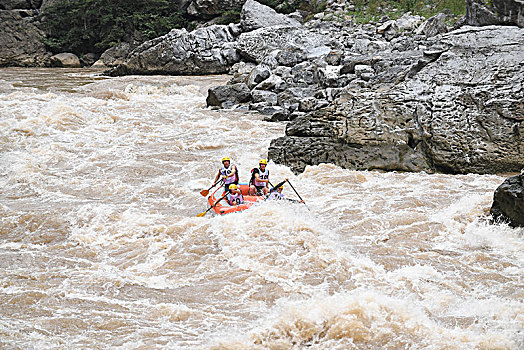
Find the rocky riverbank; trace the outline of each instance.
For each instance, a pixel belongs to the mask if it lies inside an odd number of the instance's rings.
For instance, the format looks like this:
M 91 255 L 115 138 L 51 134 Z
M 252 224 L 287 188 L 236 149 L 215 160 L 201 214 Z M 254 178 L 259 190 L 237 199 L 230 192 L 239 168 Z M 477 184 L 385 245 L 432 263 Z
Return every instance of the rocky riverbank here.
M 518 172 L 524 165 L 524 92 L 523 88 L 524 32 L 521 21 L 511 13 L 496 19 L 489 10 L 479 11 L 479 2 L 468 2 L 468 23 L 516 24 L 512 26 L 470 26 L 462 21 L 451 27 L 446 26 L 444 13 L 425 21 L 417 16 L 406 15 L 397 20 L 390 20 L 374 25 L 358 25 L 345 21 L 324 21 L 323 14 L 303 25 L 251 0 L 243 6 L 239 35 L 233 36 L 240 61 L 232 67 L 233 77 L 228 85 L 209 90 L 208 105 L 220 108 L 242 108 L 261 112 L 274 121 L 289 121 L 285 136 L 272 141 L 269 151 L 270 158 L 299 172 L 307 166 L 327 162 L 354 169 L 369 169 L 458 173 L 485 173 Z M 471 13 L 474 6 L 477 17 Z

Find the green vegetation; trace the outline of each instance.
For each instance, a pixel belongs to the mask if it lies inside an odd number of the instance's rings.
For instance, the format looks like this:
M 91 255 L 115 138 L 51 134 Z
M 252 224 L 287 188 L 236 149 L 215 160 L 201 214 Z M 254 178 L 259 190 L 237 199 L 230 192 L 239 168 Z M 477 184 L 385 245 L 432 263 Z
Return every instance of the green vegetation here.
M 71 0 L 58 2 L 46 8 L 41 15 L 43 19 L 45 31 L 47 35 L 45 42 L 53 52 L 71 52 L 80 55 L 90 52 L 99 53 L 122 41 L 130 41 L 134 38 L 138 37 L 143 40 L 151 39 L 165 34 L 174 28 L 190 28 L 190 23 L 179 11 L 175 3 L 168 0 Z
M 446 10 L 456 17 L 464 15 L 466 11 L 466 7 L 465 0 L 354 0 L 355 10 L 347 14 L 354 16 L 357 23 L 366 23 L 378 21 L 382 16 L 387 16 L 391 19 L 397 19 L 405 13 L 410 12 L 415 15 L 419 15 L 428 18 L 438 13 Z

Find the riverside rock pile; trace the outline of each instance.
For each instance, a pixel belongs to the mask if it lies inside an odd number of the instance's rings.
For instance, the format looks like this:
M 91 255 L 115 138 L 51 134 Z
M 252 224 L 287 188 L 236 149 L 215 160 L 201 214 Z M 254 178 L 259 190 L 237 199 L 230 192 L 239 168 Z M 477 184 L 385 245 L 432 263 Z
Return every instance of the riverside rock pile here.
M 242 59 L 230 69 L 233 76 L 229 85 L 210 89 L 207 104 L 221 108 L 240 108 L 259 111 L 272 121 L 289 121 L 285 136 L 272 141 L 269 151 L 270 158 L 299 172 L 307 166 L 327 162 L 354 169 L 369 169 L 458 173 L 494 173 L 520 171 L 524 163 L 524 67 L 524 29 L 518 26 L 465 26 L 455 29 L 446 27 L 443 13 L 428 20 L 408 14 L 395 21 L 391 20 L 375 25 L 355 25 L 349 21 L 324 21 L 325 13 L 304 24 L 278 23 L 278 18 L 262 21 L 256 16 L 262 13 L 268 18 L 269 9 L 251 0 L 243 6 L 240 28 L 250 28 L 236 37 L 235 47 Z M 244 23 L 260 23 L 260 28 L 249 27 Z
M 240 24 L 214 25 L 191 32 L 176 29 L 164 36 L 144 43 L 128 55 L 124 63 L 113 70 L 112 75 L 161 73 L 174 74 L 204 74 L 229 73 L 233 76 L 228 85 L 210 89 L 207 102 L 212 108 L 228 108 L 258 111 L 270 121 L 289 121 L 285 136 L 272 141 L 268 156 L 276 162 L 289 166 L 296 172 L 304 171 L 305 166 L 329 162 L 346 168 L 457 173 L 485 173 L 518 172 L 524 165 L 524 30 L 521 26 L 522 3 L 517 1 L 511 6 L 502 6 L 495 1 L 490 6 L 497 9 L 507 8 L 514 12 L 499 16 L 500 23 L 506 26 L 494 25 L 498 19 L 489 15 L 490 10 L 480 11 L 480 2 L 468 1 L 468 6 L 474 6 L 480 17 L 474 17 L 468 7 L 468 17 L 449 28 L 445 23 L 446 15 L 441 13 L 425 21 L 422 17 L 406 14 L 395 20 L 386 19 L 376 24 L 356 24 L 345 14 L 352 4 L 346 2 L 331 2 L 331 12 L 320 13 L 303 23 L 300 12 L 285 16 L 253 0 L 247 0 L 242 7 Z M 468 26 L 467 24 L 492 23 L 488 26 Z

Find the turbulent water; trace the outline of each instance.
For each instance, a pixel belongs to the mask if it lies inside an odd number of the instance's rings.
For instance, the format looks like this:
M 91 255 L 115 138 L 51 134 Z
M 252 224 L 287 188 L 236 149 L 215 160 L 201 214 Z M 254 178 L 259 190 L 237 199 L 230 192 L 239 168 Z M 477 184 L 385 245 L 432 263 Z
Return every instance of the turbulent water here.
M 239 214 L 195 217 L 208 207 L 199 191 L 210 186 L 223 156 L 230 156 L 239 168 L 242 182 L 261 157 L 265 157 L 271 139 L 283 135 L 285 125 L 265 122 L 257 113 L 204 110 L 207 87 L 227 81 L 227 77 L 138 77 L 104 78 L 89 70 L 1 69 L 0 82 L 0 348 L 13 349 L 179 349 L 515 349 L 524 348 L 524 241 L 521 230 L 487 223 L 486 217 L 496 187 L 505 179 L 501 176 L 362 172 L 346 170 L 330 165 L 313 166 L 297 177 L 286 167 L 268 162 L 273 184 L 287 177 L 308 205 L 265 202 Z M 283 191 L 289 198 L 297 198 L 289 185 Z

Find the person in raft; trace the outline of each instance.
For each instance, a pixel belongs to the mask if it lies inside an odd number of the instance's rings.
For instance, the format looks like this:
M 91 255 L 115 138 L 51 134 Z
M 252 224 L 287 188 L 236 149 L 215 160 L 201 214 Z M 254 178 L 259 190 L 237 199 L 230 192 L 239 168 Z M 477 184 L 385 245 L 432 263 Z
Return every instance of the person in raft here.
M 272 191 L 267 198 L 267 200 L 285 200 L 283 199 L 296 203 L 305 203 L 303 200 L 299 201 L 287 198 L 285 198 L 284 194 L 282 194 L 283 189 L 283 185 L 281 185 L 281 186 Z
M 267 160 L 262 158 L 259 162 L 259 167 L 252 169 L 251 174 L 252 172 L 251 178 L 249 184 L 250 185 L 249 190 L 249 195 L 267 195 L 269 191 L 268 185 L 269 181 L 269 171 L 267 168 Z
M 220 178 L 224 181 L 225 191 L 227 192 L 232 184 L 238 184 L 239 179 L 238 174 L 237 167 L 231 164 L 231 159 L 228 157 L 223 157 L 222 162 L 223 166 L 219 170 L 216 176 L 213 185 L 214 187 Z
M 232 206 L 235 205 L 243 204 L 244 200 L 240 190 L 236 184 L 231 184 L 229 187 L 229 192 L 226 197 L 228 204 Z

